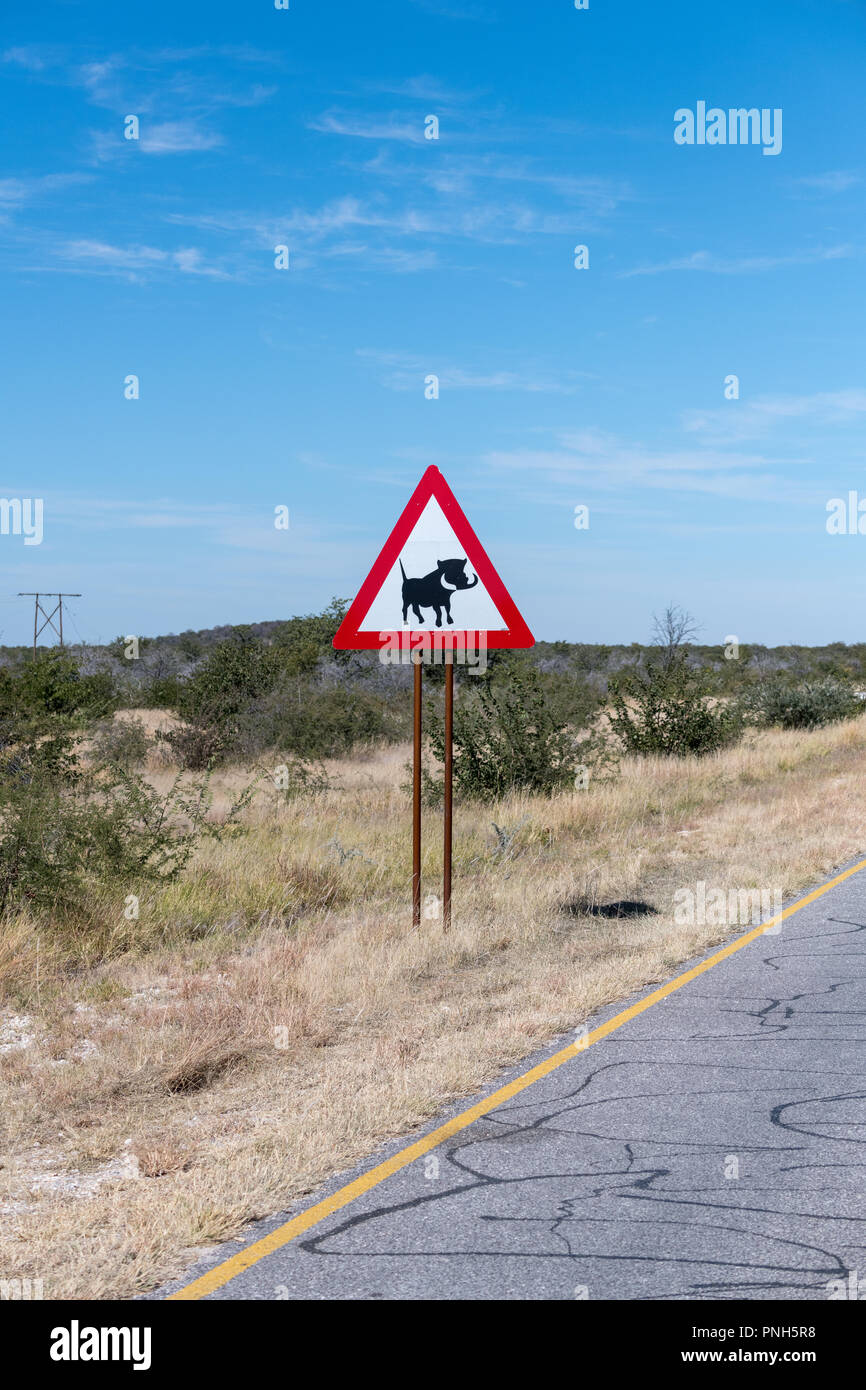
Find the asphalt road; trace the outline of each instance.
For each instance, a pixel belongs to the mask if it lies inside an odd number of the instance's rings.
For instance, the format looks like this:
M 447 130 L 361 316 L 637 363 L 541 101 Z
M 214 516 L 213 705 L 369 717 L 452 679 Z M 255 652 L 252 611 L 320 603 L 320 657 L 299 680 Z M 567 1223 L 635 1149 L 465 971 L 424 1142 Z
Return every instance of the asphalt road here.
M 866 869 L 627 1022 L 467 1128 L 205 1295 L 211 1299 L 627 1299 L 631 1300 L 828 1299 L 832 1280 L 866 1279 Z M 234 1242 L 155 1297 L 165 1297 L 242 1248 Z M 364 1170 L 343 1175 L 297 1210 L 309 1207 Z M 245 1246 L 278 1227 L 287 1214 L 256 1226 Z M 622 1011 L 621 1003 L 592 1020 L 597 1025 Z M 376 1163 L 411 1142 L 406 1140 L 377 1154 Z

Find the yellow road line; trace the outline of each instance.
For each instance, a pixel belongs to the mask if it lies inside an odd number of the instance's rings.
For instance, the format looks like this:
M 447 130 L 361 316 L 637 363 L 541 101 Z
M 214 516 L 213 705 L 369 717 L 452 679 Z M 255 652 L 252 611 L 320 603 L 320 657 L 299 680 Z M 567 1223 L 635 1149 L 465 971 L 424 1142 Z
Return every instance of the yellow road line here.
M 595 1029 L 577 1043 L 571 1043 L 544 1061 L 319 1202 L 169 1296 L 169 1301 L 201 1299 L 332 1214 L 346 1206 L 503 1103 L 520 1093 L 645 1011 L 866 867 L 864 859 L 718 951 L 701 963 L 673 979 Z

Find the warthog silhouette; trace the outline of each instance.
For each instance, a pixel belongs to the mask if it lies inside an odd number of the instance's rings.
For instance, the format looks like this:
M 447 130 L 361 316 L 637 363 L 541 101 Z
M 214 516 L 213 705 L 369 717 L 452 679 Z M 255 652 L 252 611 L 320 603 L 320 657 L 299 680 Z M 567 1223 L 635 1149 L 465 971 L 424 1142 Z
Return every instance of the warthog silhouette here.
M 477 574 L 470 581 L 465 572 L 466 560 L 456 559 L 438 560 L 436 569 L 423 577 L 407 578 L 402 562 L 400 566 L 403 578 L 402 591 L 403 623 L 407 623 L 408 611 L 410 606 L 418 622 L 424 623 L 423 608 L 433 608 L 436 614 L 436 627 L 442 627 L 442 610 L 444 609 L 448 624 L 454 624 L 451 609 L 451 596 L 454 591 L 470 589 L 479 583 Z

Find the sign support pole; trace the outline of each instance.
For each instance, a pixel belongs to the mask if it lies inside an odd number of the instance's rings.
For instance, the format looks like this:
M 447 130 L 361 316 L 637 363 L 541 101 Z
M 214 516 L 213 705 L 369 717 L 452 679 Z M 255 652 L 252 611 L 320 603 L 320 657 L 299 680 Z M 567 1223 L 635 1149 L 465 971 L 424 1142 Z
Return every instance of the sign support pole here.
M 421 696 L 422 692 L 422 664 L 418 660 L 414 667 L 414 723 L 413 800 L 413 870 L 412 881 L 413 927 L 419 927 L 421 919 L 421 752 L 422 730 Z
M 407 646 L 414 669 L 413 687 L 412 930 L 421 926 L 422 662 L 418 660 L 429 647 L 434 612 L 441 639 L 449 638 L 449 649 L 445 653 L 443 931 L 448 933 L 452 924 L 452 843 L 454 651 L 468 647 L 470 640 L 494 649 L 525 649 L 533 647 L 535 639 L 439 469 L 431 464 L 425 471 L 332 639 L 337 651 L 399 651 L 402 666 Z M 413 638 L 424 638 L 424 649 L 411 651 Z M 429 918 L 437 916 L 435 895 L 431 895 Z M 441 631 L 443 609 L 448 619 L 447 631 Z M 411 607 L 417 627 L 413 627 L 408 616 Z M 457 610 L 452 618 L 452 600 Z
M 445 708 L 444 787 L 444 841 L 443 872 L 443 931 L 447 932 L 451 925 L 452 851 L 452 794 L 453 772 L 453 715 L 454 675 L 453 652 L 446 652 L 445 657 Z

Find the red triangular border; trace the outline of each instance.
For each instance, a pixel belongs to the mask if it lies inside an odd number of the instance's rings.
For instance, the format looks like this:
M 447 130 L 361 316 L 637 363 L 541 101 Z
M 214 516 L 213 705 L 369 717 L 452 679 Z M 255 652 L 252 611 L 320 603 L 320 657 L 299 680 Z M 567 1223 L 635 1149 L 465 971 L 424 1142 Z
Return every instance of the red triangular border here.
M 430 465 L 422 477 L 345 616 L 333 640 L 334 648 L 345 650 L 382 649 L 385 645 L 377 632 L 359 632 L 359 626 L 366 616 L 430 498 L 435 497 L 465 552 L 470 565 L 486 589 L 507 627 L 503 630 L 485 632 L 484 637 L 488 648 L 527 648 L 534 645 L 534 638 L 518 609 L 438 467 Z M 400 640 L 409 642 L 423 634 L 441 630 L 429 628 L 394 629 Z

